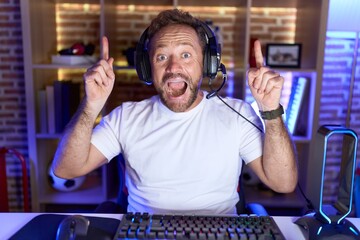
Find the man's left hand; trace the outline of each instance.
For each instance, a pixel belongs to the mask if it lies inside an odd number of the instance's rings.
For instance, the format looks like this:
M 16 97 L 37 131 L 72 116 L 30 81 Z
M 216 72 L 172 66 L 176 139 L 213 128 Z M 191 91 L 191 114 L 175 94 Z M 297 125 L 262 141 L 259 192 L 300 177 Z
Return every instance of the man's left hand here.
M 264 66 L 263 56 L 262 54 L 260 41 L 256 40 L 254 44 L 254 48 L 256 63 L 257 68 L 251 68 L 248 72 L 248 83 L 252 94 L 258 105 L 260 111 L 269 111 L 277 109 L 279 107 L 281 94 L 284 82 L 284 78 L 278 73 Z

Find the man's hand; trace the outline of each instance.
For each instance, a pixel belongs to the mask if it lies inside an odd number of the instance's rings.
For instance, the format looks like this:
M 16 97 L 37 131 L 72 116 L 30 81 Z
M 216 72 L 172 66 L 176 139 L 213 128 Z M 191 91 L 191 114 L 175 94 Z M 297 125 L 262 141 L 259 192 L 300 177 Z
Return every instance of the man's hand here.
M 261 48 L 260 40 L 256 40 L 254 44 L 254 48 L 256 63 L 257 67 L 249 70 L 248 75 L 248 83 L 252 94 L 258 104 L 259 110 L 264 111 L 269 111 L 277 109 L 279 107 L 282 88 L 284 83 L 284 79 L 279 74 L 264 66 L 262 53 Z
M 85 85 L 86 99 L 87 107 L 90 107 L 90 111 L 100 112 L 111 92 L 115 81 L 115 75 L 113 70 L 113 66 L 114 59 L 109 56 L 109 46 L 108 39 L 104 36 L 102 40 L 101 59 L 95 64 L 87 70 L 83 77 Z

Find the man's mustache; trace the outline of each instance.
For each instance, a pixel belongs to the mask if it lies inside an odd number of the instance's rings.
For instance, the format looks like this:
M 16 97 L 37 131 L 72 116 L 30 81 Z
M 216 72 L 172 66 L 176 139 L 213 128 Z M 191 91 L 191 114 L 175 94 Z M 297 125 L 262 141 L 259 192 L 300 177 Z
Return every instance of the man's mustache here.
M 166 73 L 163 77 L 162 81 L 165 83 L 167 80 L 175 78 L 181 78 L 185 80 L 186 82 L 190 82 L 190 79 L 185 75 L 181 73 Z

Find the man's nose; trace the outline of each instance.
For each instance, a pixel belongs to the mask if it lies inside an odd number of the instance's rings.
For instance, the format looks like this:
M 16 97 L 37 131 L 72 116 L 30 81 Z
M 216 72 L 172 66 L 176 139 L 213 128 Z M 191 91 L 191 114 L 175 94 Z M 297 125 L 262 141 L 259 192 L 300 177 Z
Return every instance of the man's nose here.
M 180 60 L 175 57 L 170 57 L 168 63 L 166 70 L 168 72 L 177 72 L 181 67 Z

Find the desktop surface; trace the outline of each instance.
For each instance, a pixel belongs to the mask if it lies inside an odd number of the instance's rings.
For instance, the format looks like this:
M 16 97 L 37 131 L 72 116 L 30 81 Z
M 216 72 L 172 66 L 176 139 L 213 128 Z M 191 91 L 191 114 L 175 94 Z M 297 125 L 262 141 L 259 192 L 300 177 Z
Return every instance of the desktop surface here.
M 2 227 L 0 231 L 0 239 L 8 239 L 12 236 L 30 221 L 37 216 L 43 214 L 50 214 L 48 213 L 0 213 L 0 222 L 2 223 Z M 293 223 L 300 217 L 280 216 L 273 216 L 273 218 L 280 229 L 286 240 L 298 240 L 305 239 L 303 231 L 299 226 Z M 102 214 L 86 213 L 82 213 L 83 216 L 96 217 L 115 219 L 120 220 L 124 216 L 121 214 Z M 348 220 L 354 224 L 358 228 L 360 228 L 360 218 L 348 218 Z M 74 213 L 68 213 L 67 215 L 74 215 Z M 64 215 L 64 213 L 59 213 L 60 215 Z

